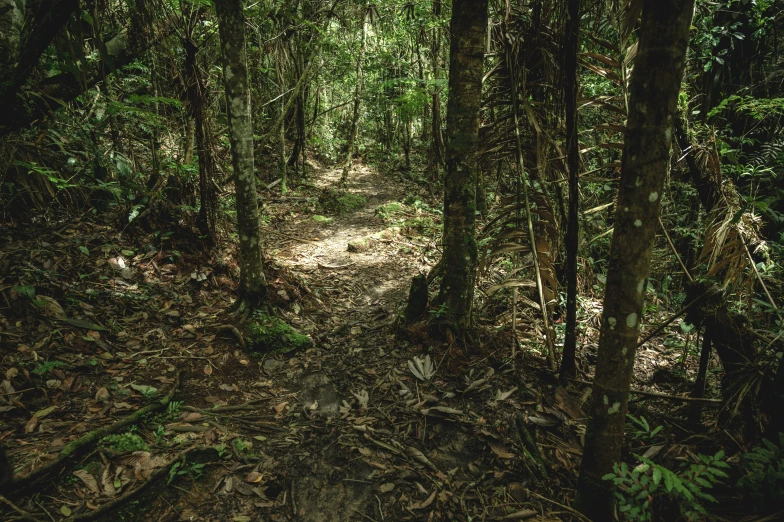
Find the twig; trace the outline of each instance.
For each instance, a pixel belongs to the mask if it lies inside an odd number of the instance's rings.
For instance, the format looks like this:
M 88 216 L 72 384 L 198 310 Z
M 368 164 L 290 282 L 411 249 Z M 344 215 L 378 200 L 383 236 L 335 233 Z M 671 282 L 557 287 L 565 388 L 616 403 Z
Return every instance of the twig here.
M 582 513 L 570 507 L 538 494 L 529 490 L 528 491 L 529 495 L 552 504 L 561 508 L 567 511 L 581 519 L 587 522 L 592 522 L 591 519 Z
M 629 392 L 634 394 L 670 400 L 685 402 L 694 402 L 703 403 L 707 405 L 712 405 L 717 406 L 721 405 L 723 401 L 719 399 L 701 398 L 682 396 L 671 395 L 634 389 L 630 389 Z M 570 381 L 590 386 L 593 386 L 593 382 L 576 379 L 570 379 Z
M 670 247 L 681 267 L 684 273 L 689 280 L 693 282 L 693 278 L 686 267 L 677 251 L 674 244 L 671 239 L 662 221 L 661 216 L 658 217 L 659 224 L 664 235 Z
M 37 518 L 30 513 L 20 508 L 13 503 L 4 496 L 0 494 L 0 502 L 6 505 L 18 514 L 25 520 L 29 520 L 38 522 L 40 519 Z

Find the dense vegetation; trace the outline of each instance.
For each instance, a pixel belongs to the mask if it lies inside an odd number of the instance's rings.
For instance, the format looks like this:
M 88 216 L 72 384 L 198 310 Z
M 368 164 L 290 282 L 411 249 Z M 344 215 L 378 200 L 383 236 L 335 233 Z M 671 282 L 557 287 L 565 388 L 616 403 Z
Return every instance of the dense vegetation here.
M 784 401 L 784 34 L 784 7 L 779 0 L 624 0 L 605 2 L 537 0 L 290 0 L 0 0 L 0 346 L 3 352 L 0 437 L 16 464 L 0 463 L 2 519 L 44 519 L 46 482 L 100 444 L 100 459 L 138 450 L 135 480 L 198 480 L 210 463 L 236 461 L 254 474 L 235 480 L 261 499 L 271 519 L 284 519 L 285 493 L 309 521 L 326 501 L 294 490 L 295 480 L 269 463 L 284 446 L 265 441 L 263 450 L 223 429 L 160 465 L 146 464 L 155 448 L 171 448 L 180 409 L 209 416 L 198 386 L 185 386 L 194 359 L 213 361 L 255 353 L 262 371 L 285 373 L 285 363 L 336 367 L 349 378 L 389 356 L 383 379 L 335 400 L 335 414 L 383 451 L 428 474 L 395 475 L 379 460 L 361 482 L 396 496 L 388 502 L 342 491 L 343 519 L 443 520 L 524 519 L 547 511 L 574 520 L 696 520 L 752 512 L 772 520 L 784 511 L 784 423 L 776 410 Z M 63 393 L 81 397 L 83 411 L 115 414 L 104 380 L 148 400 L 158 392 L 148 384 L 121 385 L 124 364 L 167 344 L 176 332 L 206 351 L 180 347 L 160 382 L 173 387 L 167 395 L 110 425 L 63 429 L 39 422 L 56 410 L 65 418 Z M 513 467 L 476 470 L 467 444 L 466 461 L 439 464 L 426 441 L 428 422 L 417 418 L 405 429 L 383 412 L 390 425 L 379 431 L 363 424 L 394 385 L 404 410 L 433 415 L 462 415 L 463 428 Z M 145 486 L 123 498 L 120 475 L 100 477 L 95 462 L 73 473 L 89 492 L 48 507 L 66 519 L 122 513 Z M 336 271 L 364 262 L 395 277 L 394 307 L 379 315 L 369 279 L 311 284 L 297 267 Z M 348 241 L 349 263 L 289 255 L 290 243 L 313 244 L 327 231 Z M 334 338 L 390 333 L 359 361 L 356 347 L 337 363 Z M 474 404 L 468 393 L 489 388 L 494 375 L 520 395 L 511 406 L 499 382 L 492 399 Z M 30 452 L 15 442 L 45 436 L 55 450 Z M 382 228 L 378 234 L 341 235 L 345 223 L 358 228 L 372 222 Z M 275 422 L 295 413 L 278 389 Z M 361 302 L 371 325 L 339 311 Z M 231 433 L 280 429 L 247 421 Z M 218 519 L 248 510 L 224 507 L 202 516 Z M 310 440 L 322 455 L 342 438 Z M 412 438 L 404 444 L 379 443 L 383 433 Z M 399 249 L 375 260 L 369 253 L 380 244 Z M 253 409 L 257 396 L 240 403 L 212 405 Z M 193 308 L 187 320 L 175 310 L 182 302 Z M 339 442 L 371 461 L 365 447 Z M 324 397 L 303 407 L 310 419 Z M 179 385 L 192 402 L 172 400 Z M 102 384 L 76 385 L 89 374 Z M 211 450 L 198 464 L 185 457 Z M 222 493 L 243 490 L 226 480 Z M 401 196 L 380 204 L 383 191 Z M 128 334 L 134 321 L 149 326 Z

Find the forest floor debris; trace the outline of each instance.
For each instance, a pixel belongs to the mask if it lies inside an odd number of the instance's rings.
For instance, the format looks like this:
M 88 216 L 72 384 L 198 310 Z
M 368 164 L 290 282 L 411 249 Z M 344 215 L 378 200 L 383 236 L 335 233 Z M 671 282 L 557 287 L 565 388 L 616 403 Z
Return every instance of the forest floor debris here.
M 230 244 L 208 251 L 172 235 L 136 230 L 121 234 L 95 216 L 48 215 L 49 223 L 4 223 L 0 253 L 2 308 L 0 339 L 3 348 L 0 440 L 9 448 L 17 475 L 24 477 L 58 460 L 58 455 L 83 434 L 100 431 L 144 407 L 179 382 L 176 398 L 126 431 L 140 436 L 141 446 L 112 449 L 101 443 L 62 463 L 65 468 L 40 497 L 8 496 L 19 509 L 0 506 L 3 520 L 21 519 L 23 511 L 38 519 L 90 519 L 155 477 L 162 486 L 144 490 L 111 516 L 135 520 L 333 521 L 386 520 L 581 520 L 570 507 L 584 430 L 586 391 L 561 389 L 541 378 L 543 362 L 536 353 L 521 352 L 516 361 L 509 360 L 511 335 L 502 331 L 482 338 L 468 355 L 459 347 L 429 343 L 426 333 L 401 329 L 399 323 L 412 276 L 429 271 L 440 256 L 433 232 L 440 218 L 419 186 L 360 164 L 351 174 L 346 193 L 334 193 L 341 171 L 317 168 L 310 184 L 288 198 L 271 197 L 265 203 L 267 252 L 275 261 L 269 282 L 281 318 L 314 341 L 312 345 L 287 353 L 254 354 L 241 347 L 242 334 L 222 320 L 232 301 L 235 276 Z M 637 384 L 656 392 L 682 393 L 677 380 L 654 381 L 665 348 L 653 342 L 641 349 Z M 587 328 L 584 343 L 595 344 L 598 332 Z M 679 346 L 669 350 L 668 368 L 684 348 Z

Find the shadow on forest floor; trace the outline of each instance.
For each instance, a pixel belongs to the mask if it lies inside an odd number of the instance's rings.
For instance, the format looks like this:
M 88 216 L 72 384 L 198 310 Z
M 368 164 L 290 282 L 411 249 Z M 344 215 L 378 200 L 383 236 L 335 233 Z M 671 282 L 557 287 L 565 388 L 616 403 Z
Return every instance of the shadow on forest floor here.
M 270 221 L 263 230 L 271 265 L 269 282 L 284 319 L 315 340 L 310 349 L 285 355 L 248 354 L 219 328 L 236 286 L 231 243 L 206 251 L 185 237 L 130 230 L 123 233 L 91 216 L 63 216 L 59 222 L 3 223 L 0 253 L 3 396 L 0 435 L 19 476 L 52 465 L 52 481 L 36 485 L 47 510 L 98 519 L 107 509 L 111 518 L 131 520 L 339 521 L 382 520 L 463 521 L 535 516 L 542 521 L 574 518 L 568 507 L 581 453 L 581 399 L 521 371 L 523 360 L 540 366 L 540 357 L 522 352 L 516 362 L 508 360 L 509 330 L 482 334 L 468 352 L 430 340 L 424 327 L 401 330 L 396 324 L 412 276 L 428 271 L 438 257 L 435 236 L 440 215 L 414 200 L 427 200 L 422 187 L 359 164 L 350 175 L 347 193 L 364 197 L 363 205 L 348 213 L 327 213 L 314 202 L 322 192 L 338 186 L 340 170 L 315 169 L 310 187 L 288 197 L 269 197 L 264 210 Z M 64 447 L 84 434 L 114 427 L 113 438 L 89 446 L 62 465 L 54 460 Z M 176 386 L 175 403 L 141 417 L 133 428 L 117 424 Z M 537 429 L 543 464 L 526 456 L 519 436 Z M 409 371 L 413 358 L 431 356 L 436 372 L 425 382 Z M 18 505 L 44 519 L 40 506 L 26 500 Z M 0 505 L 0 517 L 8 521 L 17 515 Z

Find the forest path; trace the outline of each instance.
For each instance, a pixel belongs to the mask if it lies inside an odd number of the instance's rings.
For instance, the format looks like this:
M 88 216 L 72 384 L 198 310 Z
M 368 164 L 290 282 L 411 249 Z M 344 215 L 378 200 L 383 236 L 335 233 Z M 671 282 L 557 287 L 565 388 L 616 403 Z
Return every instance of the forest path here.
M 364 328 L 375 328 L 390 321 L 401 301 L 406 299 L 411 277 L 429 269 L 430 259 L 419 251 L 430 246 L 400 235 L 400 225 L 416 215 L 402 210 L 401 202 L 412 190 L 395 177 L 381 174 L 372 166 L 360 165 L 351 173 L 343 196 L 337 196 L 360 208 L 345 210 L 320 221 L 321 214 L 292 213 L 282 222 L 272 224 L 267 248 L 276 261 L 307 282 L 315 297 L 323 303 L 333 329 L 352 328 L 355 333 Z M 317 170 L 311 180 L 316 188 L 322 191 L 333 191 L 340 186 L 341 169 Z
M 55 486 L 57 505 L 71 505 L 78 514 L 117 499 L 84 487 L 70 475 L 78 465 L 88 467 L 93 478 L 122 469 L 124 494 L 143 483 L 138 461 L 123 458 L 140 443 L 150 455 L 144 473 L 174 463 L 185 446 L 194 450 L 187 466 L 171 469 L 178 479 L 170 485 L 147 489 L 138 500 L 116 510 L 119 518 L 130 520 L 201 520 L 337 522 L 367 520 L 464 521 L 499 517 L 521 508 L 524 497 L 508 497 L 538 473 L 524 457 L 515 432 L 515 418 L 542 401 L 530 382 L 506 360 L 509 337 L 484 335 L 467 350 L 430 338 L 427 327 L 405 327 L 398 322 L 412 276 L 428 271 L 437 259 L 440 214 L 426 187 L 359 163 L 351 172 L 346 190 L 339 190 L 340 170 L 315 168 L 307 182 L 285 197 L 267 193 L 262 231 L 268 258 L 268 280 L 278 316 L 312 338 L 313 345 L 284 354 L 243 350 L 222 325 L 237 318 L 226 313 L 236 296 L 235 245 L 229 242 L 207 249 L 188 227 L 173 228 L 168 212 L 151 216 L 118 234 L 117 223 L 127 224 L 127 208 L 104 214 L 36 216 L 30 220 L 0 224 L 0 273 L 5 307 L 0 308 L 0 374 L 7 376 L 3 389 L 15 388 L 13 403 L 1 398 L 0 435 L 20 476 L 49 461 L 77 435 L 114 426 L 123 444 L 109 462 L 72 460 Z M 177 403 L 129 428 L 118 422 L 173 387 Z M 557 456 L 563 481 L 571 479 L 579 450 L 573 437 L 547 439 L 549 445 L 566 448 Z M 425 379 L 411 370 L 415 360 L 433 360 Z M 55 408 L 35 429 L 28 413 Z M 239 327 L 252 330 L 252 316 Z M 41 309 L 30 296 L 48 304 Z

